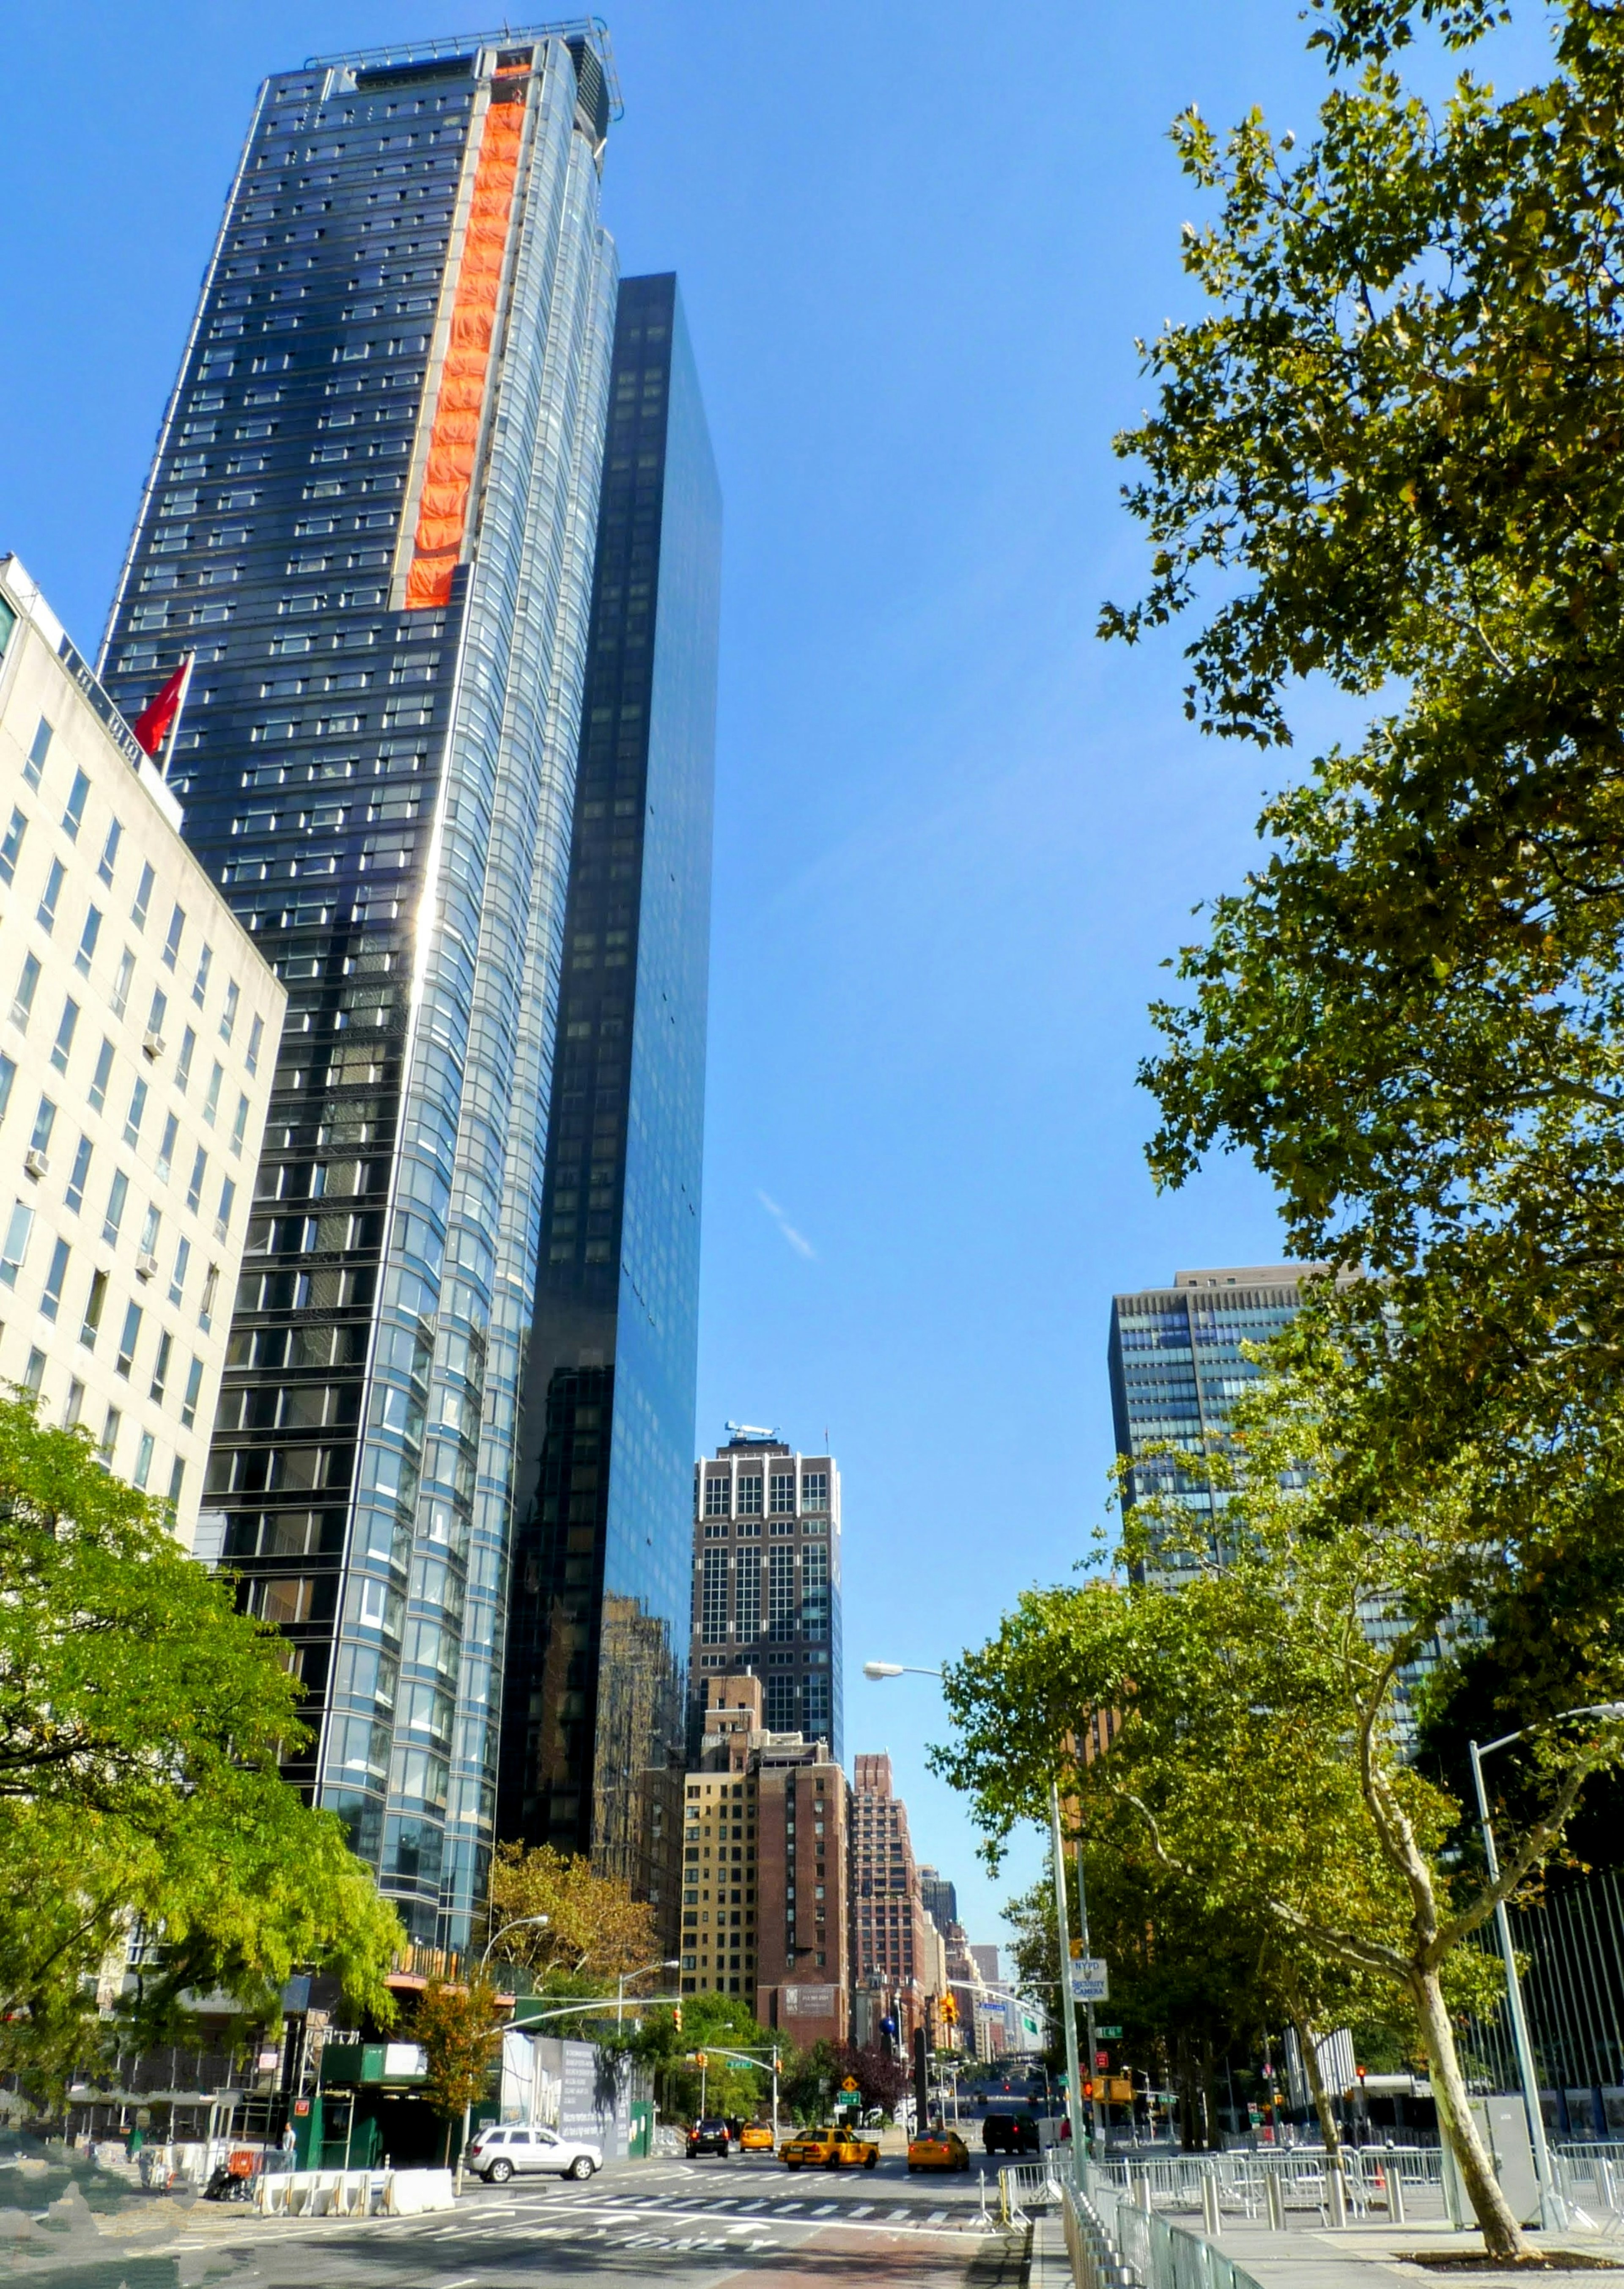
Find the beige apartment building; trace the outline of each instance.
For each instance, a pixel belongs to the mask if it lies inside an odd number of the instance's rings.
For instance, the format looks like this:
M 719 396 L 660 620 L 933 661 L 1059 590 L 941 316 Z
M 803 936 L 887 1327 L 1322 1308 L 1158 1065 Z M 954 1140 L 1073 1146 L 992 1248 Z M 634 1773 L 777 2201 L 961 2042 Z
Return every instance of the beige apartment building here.
M 195 1548 L 207 1454 L 285 1004 L 284 990 L 180 839 L 181 809 L 15 557 L 0 556 L 0 1381 L 35 1392 L 45 1420 L 87 1427 L 109 1470 L 171 1503 L 179 1540 Z
M 761 2025 L 785 2032 L 799 2043 L 844 2038 L 848 2028 L 845 1851 L 848 1797 L 845 1778 L 824 1743 L 765 1728 L 761 1679 L 747 1672 L 705 1679 L 700 1765 L 686 1776 L 681 1992 L 719 1991 L 748 1998 Z

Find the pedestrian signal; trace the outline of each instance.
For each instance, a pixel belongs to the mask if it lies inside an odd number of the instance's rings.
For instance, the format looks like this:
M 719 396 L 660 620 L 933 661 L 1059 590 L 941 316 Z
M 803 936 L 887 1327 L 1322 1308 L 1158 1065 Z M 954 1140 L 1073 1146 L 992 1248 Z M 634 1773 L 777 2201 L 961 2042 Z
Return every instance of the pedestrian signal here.
M 1082 2086 L 1082 2096 L 1085 2102 L 1092 2102 L 1095 2094 L 1095 2084 L 1092 2078 L 1083 2080 Z

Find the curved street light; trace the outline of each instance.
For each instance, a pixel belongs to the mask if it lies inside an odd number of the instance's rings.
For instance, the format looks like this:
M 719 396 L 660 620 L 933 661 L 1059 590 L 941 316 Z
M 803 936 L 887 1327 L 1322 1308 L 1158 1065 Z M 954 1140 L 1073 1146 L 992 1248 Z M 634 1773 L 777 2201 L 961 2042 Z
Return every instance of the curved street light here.
M 1546 2133 L 1540 2087 L 1506 1903 L 1504 1897 L 1496 1903 L 1494 1918 L 1507 1982 L 1507 1998 L 1513 2042 L 1528 2121 L 1536 2175 L 1539 2180 L 1542 2223 L 1561 2228 L 1567 2222 L 1556 2184 Z M 1481 1744 L 1470 1740 L 1468 1745 L 1486 1867 L 1491 1885 L 1498 1881 L 1500 1870 L 1482 1768 L 1483 1758 L 1546 1726 L 1580 1717 L 1624 1718 L 1624 1703 L 1604 1703 L 1568 1710 Z

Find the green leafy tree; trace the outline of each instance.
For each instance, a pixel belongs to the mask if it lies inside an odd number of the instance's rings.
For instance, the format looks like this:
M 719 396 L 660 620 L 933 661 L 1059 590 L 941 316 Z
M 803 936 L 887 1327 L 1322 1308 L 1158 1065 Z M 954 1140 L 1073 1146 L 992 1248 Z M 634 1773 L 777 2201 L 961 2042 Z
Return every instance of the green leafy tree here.
M 0 1401 L 0 2070 L 18 2073 L 37 2103 L 59 2104 L 68 2072 L 97 2042 L 95 1979 L 105 1963 L 120 1961 L 137 1921 L 157 1947 L 123 2010 L 123 2040 L 172 2037 L 187 2025 L 186 1994 L 225 1990 L 249 2015 L 275 2017 L 281 1985 L 300 1966 L 337 1973 L 350 2006 L 386 2021 L 394 2007 L 385 1981 L 404 1934 L 330 1814 L 309 1810 L 277 1772 L 278 1758 L 304 1737 L 275 1636 L 234 1611 L 230 1584 L 187 1558 L 168 1532 L 161 1508 L 100 1468 L 87 1434 L 43 1426 L 27 1395 Z
M 959 1738 L 935 1753 L 937 1769 L 972 1797 L 995 1849 L 1017 1817 L 1041 1817 L 1056 1773 L 1094 1847 L 1187 1886 L 1202 1921 L 1229 1918 L 1268 1941 L 1259 1972 L 1278 1994 L 1295 1993 L 1306 2031 L 1333 2022 L 1373 1988 L 1412 2023 L 1429 2060 L 1438 2112 L 1487 2240 L 1509 2254 L 1524 2243 L 1468 2110 L 1453 2018 L 1463 2003 L 1487 2007 L 1497 1970 L 1469 1937 L 1551 1854 L 1589 1774 L 1617 1763 L 1624 1739 L 1617 1726 L 1547 1728 L 1536 1751 L 1545 1783 L 1538 1811 L 1520 1835 L 1507 1835 L 1499 1882 L 1453 1871 L 1449 1849 L 1461 1811 L 1406 1755 L 1402 1680 L 1455 1610 L 1480 1603 L 1500 1554 L 1475 1539 L 1485 1501 L 1462 1462 L 1393 1493 L 1373 1464 L 1350 1491 L 1336 1401 L 1359 1386 L 1357 1361 L 1299 1329 L 1296 1368 L 1238 1404 L 1224 1551 L 1214 1554 L 1196 1513 L 1171 1502 L 1134 1504 L 1124 1524 L 1115 1578 L 1027 1596 L 991 1643 L 949 1668 L 945 1691 Z M 1120 1720 L 1105 1751 L 1079 1759 L 1070 1745 L 1104 1709 Z
M 906 2062 L 894 2053 L 888 2055 L 877 2042 L 858 2046 L 848 2042 L 833 2046 L 836 2088 L 848 2078 L 856 2082 L 863 2109 L 877 2109 L 891 2117 L 912 2084 L 912 2073 Z
M 445 2124 L 445 2157 L 449 2162 L 453 2128 L 486 2094 L 493 2065 L 500 2053 L 506 2012 L 490 1981 L 481 1975 L 465 1987 L 435 1977 L 427 1982 L 418 1999 L 413 2023 L 414 2038 L 425 2051 L 427 2070 L 421 2092 L 426 2104 Z
M 1211 306 L 1148 349 L 1158 404 L 1118 449 L 1140 465 L 1126 497 L 1153 545 L 1150 592 L 1103 617 L 1104 633 L 1132 640 L 1222 594 L 1190 646 L 1189 714 L 1216 735 L 1286 745 L 1294 681 L 1318 674 L 1376 709 L 1362 738 L 1322 755 L 1262 814 L 1268 855 L 1243 888 L 1215 899 L 1205 938 L 1179 958 L 1184 995 L 1156 1009 L 1166 1046 L 1143 1073 L 1162 1108 L 1150 1160 L 1159 1182 L 1178 1185 L 1213 1147 L 1247 1151 L 1278 1186 L 1296 1252 L 1381 1274 L 1325 1305 L 1380 1373 L 1365 1411 L 1365 1442 L 1424 1458 L 1491 1441 L 1531 1520 L 1558 1487 L 1603 1473 L 1593 1528 L 1624 1541 L 1616 1475 L 1624 1314 L 1624 615 L 1620 614 L 1624 229 L 1616 121 L 1624 92 L 1624 31 L 1614 8 L 1576 0 L 1552 8 L 1556 65 L 1548 79 L 1506 100 L 1468 75 L 1438 108 L 1405 86 L 1394 62 L 1421 20 L 1464 48 L 1498 15 L 1491 5 L 1320 0 L 1315 35 L 1333 75 L 1315 135 L 1301 150 L 1253 114 L 1224 140 L 1192 110 L 1174 130 L 1181 161 L 1216 219 L 1186 232 L 1184 265 Z

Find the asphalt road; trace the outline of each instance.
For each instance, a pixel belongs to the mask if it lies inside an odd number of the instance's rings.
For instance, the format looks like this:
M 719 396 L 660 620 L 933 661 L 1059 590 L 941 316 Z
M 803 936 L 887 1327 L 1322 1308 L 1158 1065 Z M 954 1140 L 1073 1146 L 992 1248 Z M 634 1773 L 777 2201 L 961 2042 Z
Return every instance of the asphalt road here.
M 239 2208 L 153 2199 L 96 2217 L 72 2191 L 53 2208 L 50 2232 L 1 2237 L 0 2281 L 31 2280 L 59 2289 L 532 2289 L 530 2285 L 614 2283 L 656 2275 L 682 2289 L 830 2289 L 857 2279 L 883 2289 L 1020 2289 L 1024 2244 L 997 2228 L 996 2165 L 976 2154 L 969 2176 L 908 2175 L 901 2157 L 885 2157 L 875 2172 L 790 2172 L 767 2157 L 612 2165 L 587 2185 L 527 2177 L 499 2189 L 472 2184 L 454 2211 L 402 2220 L 272 2221 Z

